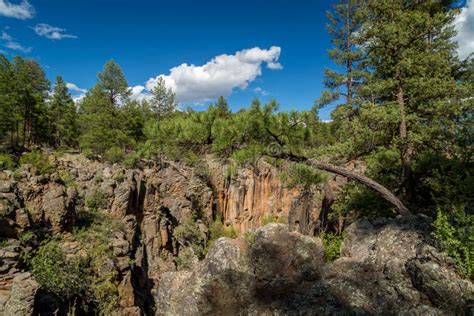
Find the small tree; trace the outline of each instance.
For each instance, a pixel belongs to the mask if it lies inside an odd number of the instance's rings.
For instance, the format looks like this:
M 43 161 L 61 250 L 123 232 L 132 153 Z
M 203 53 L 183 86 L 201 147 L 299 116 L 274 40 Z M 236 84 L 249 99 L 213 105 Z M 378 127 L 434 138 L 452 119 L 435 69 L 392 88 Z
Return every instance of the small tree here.
M 176 96 L 172 89 L 166 87 L 164 79 L 160 76 L 157 81 L 156 86 L 152 90 L 152 97 L 150 101 L 149 100 L 151 110 L 155 115 L 157 119 L 161 119 L 162 117 L 166 116 L 174 111 L 177 107 L 177 103 Z

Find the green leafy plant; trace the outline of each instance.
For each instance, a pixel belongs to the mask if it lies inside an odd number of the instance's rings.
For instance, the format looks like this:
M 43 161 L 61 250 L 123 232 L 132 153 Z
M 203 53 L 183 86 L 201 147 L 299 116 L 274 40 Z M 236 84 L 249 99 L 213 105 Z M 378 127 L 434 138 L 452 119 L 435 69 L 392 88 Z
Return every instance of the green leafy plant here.
M 15 166 L 14 160 L 12 158 L 9 154 L 4 153 L 0 153 L 0 171 L 5 170 L 13 170 Z
M 125 157 L 125 154 L 123 149 L 119 147 L 115 146 L 113 147 L 112 147 L 105 152 L 104 157 L 108 162 L 113 163 L 118 163 L 123 161 Z
M 85 260 L 79 257 L 69 258 L 65 254 L 60 247 L 58 241 L 54 240 L 46 240 L 39 248 L 36 254 L 31 261 L 32 271 L 36 279 L 43 289 L 48 291 L 66 299 L 70 299 L 74 296 L 84 294 L 88 284 L 87 278 L 92 273 L 87 268 L 87 264 Z
M 94 209 L 103 209 L 107 208 L 107 203 L 108 203 L 106 194 L 99 188 L 94 191 L 88 196 L 86 198 L 85 202 L 87 207 Z
M 341 250 L 342 242 L 345 238 L 345 234 L 343 233 L 339 235 L 331 232 L 326 232 L 328 233 L 322 233 L 320 237 L 322 239 L 325 250 L 325 260 L 328 261 L 333 261 L 338 258 L 339 258 Z
M 474 215 L 466 213 L 463 208 L 459 209 L 455 209 L 450 213 L 446 213 L 438 209 L 436 220 L 434 221 L 433 225 L 435 229 L 433 235 L 438 242 L 442 250 L 453 259 L 456 265 L 458 272 L 465 277 L 470 278 L 474 277 Z
M 266 225 L 272 223 L 276 223 L 287 224 L 288 222 L 287 218 L 284 216 L 279 216 L 279 217 L 273 214 L 271 214 L 264 216 L 262 219 L 262 225 Z
M 67 188 L 76 186 L 76 183 L 74 178 L 67 170 L 61 169 L 59 170 L 58 171 L 58 175 L 61 179 Z
M 51 164 L 47 156 L 45 155 L 40 151 L 35 150 L 28 153 L 25 153 L 21 156 L 20 161 L 20 165 L 23 165 L 22 166 L 27 164 L 31 165 L 37 169 L 39 173 L 43 175 L 52 173 L 55 171 L 55 167 Z

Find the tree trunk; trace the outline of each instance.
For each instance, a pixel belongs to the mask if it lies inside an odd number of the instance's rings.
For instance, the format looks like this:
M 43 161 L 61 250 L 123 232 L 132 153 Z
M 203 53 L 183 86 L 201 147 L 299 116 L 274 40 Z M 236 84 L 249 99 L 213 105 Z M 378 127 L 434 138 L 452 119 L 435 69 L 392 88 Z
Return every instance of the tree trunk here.
M 403 88 L 399 85 L 397 96 L 397 101 L 399 106 L 400 114 L 400 118 L 399 135 L 402 142 L 401 163 L 402 161 L 402 186 L 404 187 L 405 193 L 409 199 L 413 199 L 414 195 L 415 195 L 414 190 L 413 176 L 411 166 L 411 162 L 414 151 L 413 145 L 408 139 L 406 118 L 405 107 L 405 100 Z
M 278 153 L 271 156 L 275 158 L 280 158 L 295 162 L 304 163 L 313 167 L 317 169 L 340 175 L 352 180 L 355 180 L 364 185 L 368 187 L 376 192 L 383 198 L 397 208 L 399 213 L 405 216 L 410 214 L 410 212 L 400 200 L 389 190 L 380 184 L 368 177 L 346 169 L 313 159 L 308 158 L 291 154 L 283 153 Z
M 352 106 L 353 100 L 352 102 L 353 97 L 352 80 L 352 61 L 350 57 L 351 47 L 351 33 L 350 10 L 350 1 L 347 2 L 346 23 L 346 53 L 348 54 L 346 66 L 347 73 L 346 84 L 347 92 L 347 96 L 346 101 L 349 106 L 351 110 L 351 116 L 352 114 L 352 110 L 353 110 Z

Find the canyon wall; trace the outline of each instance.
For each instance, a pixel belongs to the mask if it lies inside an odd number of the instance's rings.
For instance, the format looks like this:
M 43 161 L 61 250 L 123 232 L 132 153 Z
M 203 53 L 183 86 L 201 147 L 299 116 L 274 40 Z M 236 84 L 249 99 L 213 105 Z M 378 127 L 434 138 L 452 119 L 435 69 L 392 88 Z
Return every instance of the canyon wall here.
M 376 291 L 384 291 L 379 301 L 402 302 L 403 311 L 423 311 L 417 306 L 423 306 L 430 312 L 454 311 L 453 306 L 463 305 L 474 292 L 471 283 L 462 281 L 453 272 L 448 259 L 428 246 L 430 221 L 422 217 L 406 220 L 383 220 L 376 223 L 361 222 L 349 229 L 343 249 L 343 257 L 333 264 L 325 264 L 321 240 L 313 237 L 335 192 L 346 180 L 331 176 L 325 184 L 308 188 L 287 188 L 272 165 L 261 162 L 257 168 L 242 168 L 229 175 L 227 163 L 208 158 L 203 172 L 179 163 L 144 161 L 139 169 L 127 169 L 119 165 L 109 165 L 77 155 L 66 154 L 60 157 L 49 157 L 55 169 L 54 173 L 42 175 L 32 166 L 25 166 L 15 172 L 5 171 L 0 173 L 0 315 L 52 315 L 55 310 L 65 311 L 62 300 L 41 288 L 24 263 L 24 254 L 31 253 L 46 236 L 58 236 L 61 249 L 69 256 L 81 256 L 92 248 L 80 233 L 90 234 L 83 217 L 96 209 L 106 228 L 104 250 L 113 254 L 96 265 L 97 278 L 115 277 L 111 280 L 118 288 L 118 307 L 120 315 L 148 315 L 234 313 L 289 313 L 312 310 L 316 304 L 321 304 L 318 311 L 327 313 L 352 311 L 367 312 L 373 307 L 381 313 L 391 309 L 391 305 L 376 307 L 370 299 Z M 213 242 L 204 260 L 192 259 L 189 266 L 182 267 L 177 263 L 184 249 L 189 246 L 180 242 L 178 229 L 193 219 L 195 232 L 205 240 L 210 237 L 210 226 L 219 216 L 227 228 L 233 227 L 241 237 L 234 240 L 222 239 Z M 435 295 L 448 295 L 453 301 L 440 306 Z M 262 229 L 257 229 L 269 218 L 288 225 L 274 224 Z M 453 295 L 443 292 L 445 285 L 454 290 Z M 372 284 L 370 280 L 379 278 L 383 283 Z M 354 164 L 350 168 L 358 170 L 361 166 Z M 340 285 L 345 283 L 350 291 Z

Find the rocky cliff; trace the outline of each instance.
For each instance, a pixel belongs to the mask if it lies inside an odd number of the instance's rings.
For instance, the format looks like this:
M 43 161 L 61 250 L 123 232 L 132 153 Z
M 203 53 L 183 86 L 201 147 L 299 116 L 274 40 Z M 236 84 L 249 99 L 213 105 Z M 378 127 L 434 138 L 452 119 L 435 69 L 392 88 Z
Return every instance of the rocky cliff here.
M 230 176 L 226 171 L 227 165 L 209 158 L 204 172 L 184 165 L 170 162 L 143 162 L 141 168 L 130 169 L 86 159 L 79 155 L 64 155 L 60 158 L 50 157 L 55 172 L 42 175 L 33 167 L 26 166 L 15 172 L 1 172 L 0 180 L 0 315 L 49 315 L 66 312 L 65 299 L 44 290 L 29 271 L 28 258 L 48 236 L 57 237 L 61 249 L 70 258 L 87 256 L 96 280 L 113 288 L 116 296 L 115 307 L 121 315 L 268 314 L 325 314 L 344 313 L 383 314 L 387 313 L 444 314 L 467 312 L 469 301 L 474 294 L 472 283 L 460 279 L 453 271 L 452 263 L 431 246 L 428 218 L 419 217 L 371 222 L 359 221 L 348 228 L 341 258 L 330 264 L 325 263 L 322 242 L 313 236 L 324 208 L 327 188 L 321 187 L 287 189 L 272 167 L 263 163 L 256 169 L 240 169 Z M 212 223 L 219 215 L 226 227 L 233 227 L 241 237 L 234 239 L 222 238 L 213 242 L 209 249 L 203 249 L 203 261 L 186 240 L 196 239 L 200 246 L 208 247 Z M 284 220 L 287 225 L 271 225 L 260 228 L 266 216 Z M 186 249 L 193 249 L 187 266 L 178 265 Z M 331 177 L 326 186 L 336 188 L 343 180 Z M 188 223 L 191 219 L 194 236 L 187 236 Z M 89 307 L 98 310 L 100 304 Z

